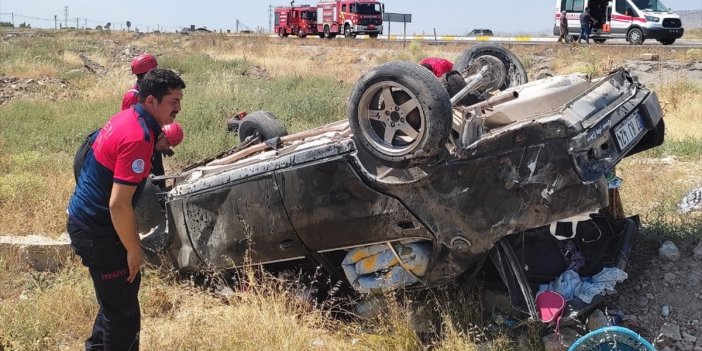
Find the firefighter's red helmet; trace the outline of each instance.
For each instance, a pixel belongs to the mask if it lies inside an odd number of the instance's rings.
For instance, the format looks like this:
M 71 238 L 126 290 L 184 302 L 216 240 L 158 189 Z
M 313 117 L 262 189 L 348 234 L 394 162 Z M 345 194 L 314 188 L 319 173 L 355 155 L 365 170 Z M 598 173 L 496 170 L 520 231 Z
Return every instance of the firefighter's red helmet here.
M 152 54 L 144 53 L 134 58 L 131 63 L 131 67 L 132 73 L 136 75 L 140 74 L 144 74 L 153 69 L 159 67 L 156 59 Z
M 450 72 L 453 68 L 453 63 L 448 60 L 442 58 L 434 57 L 424 58 L 419 64 L 428 68 L 434 73 L 436 77 L 440 77 L 444 74 Z
M 173 123 L 163 126 L 162 129 L 164 136 L 168 141 L 171 147 L 174 147 L 181 143 L 184 138 L 184 132 L 182 128 L 179 123 L 173 121 Z

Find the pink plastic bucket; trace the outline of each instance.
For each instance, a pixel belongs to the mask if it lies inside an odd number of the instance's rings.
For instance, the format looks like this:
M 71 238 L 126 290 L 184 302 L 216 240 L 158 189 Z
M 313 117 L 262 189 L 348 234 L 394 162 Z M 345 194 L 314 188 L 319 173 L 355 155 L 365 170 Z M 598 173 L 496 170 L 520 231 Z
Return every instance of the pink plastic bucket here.
M 542 322 L 549 323 L 556 321 L 563 311 L 566 302 L 564 297 L 558 293 L 554 291 L 547 290 L 539 293 L 536 295 L 535 304 L 540 318 Z

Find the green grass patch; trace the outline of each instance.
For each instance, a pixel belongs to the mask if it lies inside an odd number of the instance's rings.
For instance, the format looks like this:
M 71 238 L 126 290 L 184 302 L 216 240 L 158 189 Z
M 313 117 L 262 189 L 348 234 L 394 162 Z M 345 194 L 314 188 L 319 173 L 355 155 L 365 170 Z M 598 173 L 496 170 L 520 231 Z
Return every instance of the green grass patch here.
M 22 153 L 28 150 L 38 151 L 44 154 L 73 152 L 88 133 L 103 125 L 111 115 L 119 111 L 119 102 L 116 98 L 99 101 L 89 100 L 72 100 L 49 103 L 39 100 L 18 100 L 3 108 L 3 112 L 0 118 L 0 138 L 4 140 L 6 152 L 14 154 Z
M 673 140 L 675 141 L 666 140 L 662 145 L 644 152 L 641 156 L 653 158 L 660 158 L 670 156 L 674 156 L 686 160 L 691 160 L 698 159 L 702 154 L 702 140 L 694 138 L 687 138 L 682 140 Z
M 251 67 L 252 63 L 244 59 L 224 60 L 217 60 L 201 53 L 190 53 L 188 54 L 166 56 L 159 58 L 159 63 L 160 67 L 166 67 L 174 70 L 178 72 L 186 78 L 186 85 L 189 83 L 197 83 L 204 84 L 213 74 L 222 73 L 231 76 L 243 76 Z

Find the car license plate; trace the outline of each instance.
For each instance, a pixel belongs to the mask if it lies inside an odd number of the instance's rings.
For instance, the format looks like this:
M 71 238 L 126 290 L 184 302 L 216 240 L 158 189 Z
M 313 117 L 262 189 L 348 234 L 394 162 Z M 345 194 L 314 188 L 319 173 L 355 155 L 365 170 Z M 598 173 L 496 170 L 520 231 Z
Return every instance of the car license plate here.
M 628 146 L 644 131 L 644 124 L 643 119 L 638 111 L 637 111 L 615 127 L 615 135 L 621 151 L 623 150 Z

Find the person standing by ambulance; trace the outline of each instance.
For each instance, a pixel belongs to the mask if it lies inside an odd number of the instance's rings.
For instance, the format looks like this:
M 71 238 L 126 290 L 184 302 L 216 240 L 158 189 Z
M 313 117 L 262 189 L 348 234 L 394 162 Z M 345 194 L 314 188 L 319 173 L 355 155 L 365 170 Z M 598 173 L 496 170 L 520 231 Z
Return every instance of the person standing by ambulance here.
M 179 112 L 185 83 L 174 71 L 159 69 L 154 69 L 145 74 L 141 82 L 138 103 L 132 108 L 124 110 L 112 117 L 100 130 L 92 145 L 88 150 L 74 192 L 69 201 L 67 227 L 73 249 L 88 269 L 94 286 L 99 309 L 90 336 L 85 343 L 86 350 L 130 350 L 135 351 L 139 350 L 140 310 L 138 296 L 140 285 L 140 268 L 143 262 L 143 254 L 136 228 L 136 218 L 134 204 L 151 168 L 151 159 L 157 138 L 162 132 L 161 127 L 172 123 Z
M 586 7 L 580 16 L 581 33 L 577 43 L 580 43 L 583 38 L 586 40 L 586 44 L 590 44 L 590 37 L 592 25 L 594 21 L 590 13 L 589 7 Z
M 563 41 L 566 43 L 570 42 L 569 38 L 568 21 L 567 16 L 567 12 L 568 11 L 564 10 L 561 12 L 559 28 L 560 30 L 560 35 L 558 39 L 559 43 Z

